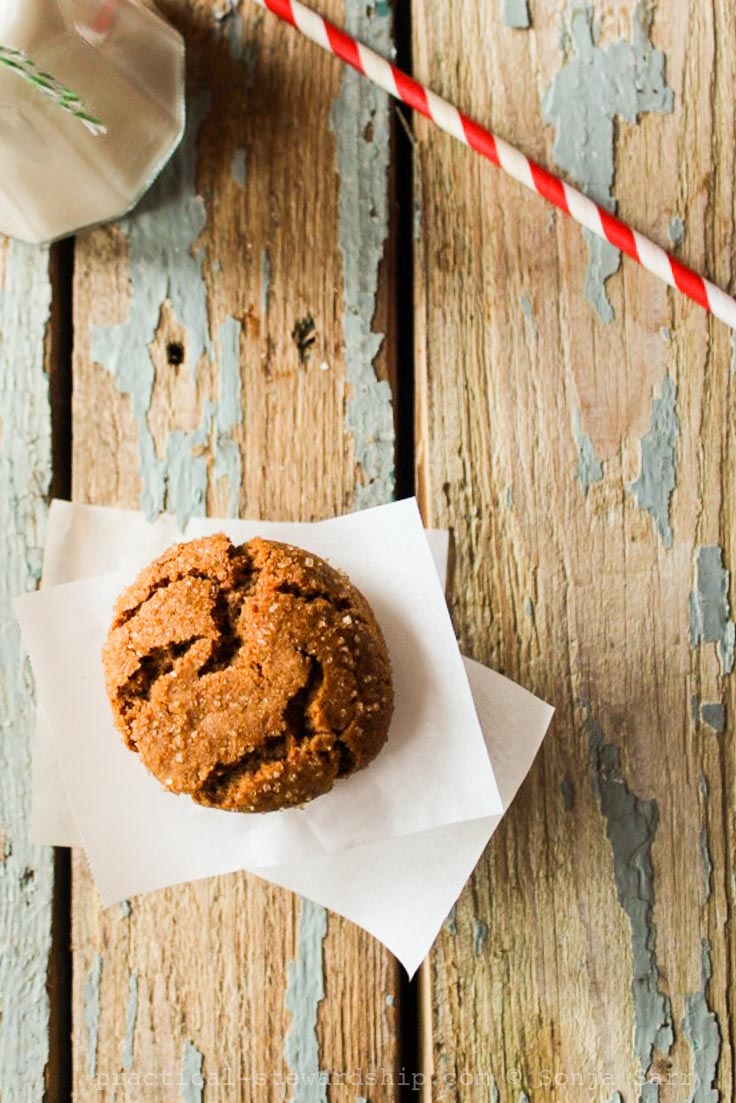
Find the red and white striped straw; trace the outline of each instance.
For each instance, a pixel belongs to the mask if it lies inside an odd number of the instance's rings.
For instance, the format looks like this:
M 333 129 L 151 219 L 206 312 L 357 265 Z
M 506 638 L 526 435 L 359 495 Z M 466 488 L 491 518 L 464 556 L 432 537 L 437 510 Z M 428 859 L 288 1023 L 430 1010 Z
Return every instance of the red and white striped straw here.
M 489 131 L 366 46 L 353 38 L 298 0 L 255 0 L 259 4 L 299 30 L 305 36 L 328 52 L 333 53 L 394 97 L 433 121 L 442 129 L 498 166 L 505 172 L 570 216 L 576 221 L 635 260 L 643 267 L 683 293 L 732 328 L 736 330 L 736 300 L 670 255 L 662 248 L 611 214 L 582 193 L 528 158 L 523 153 Z

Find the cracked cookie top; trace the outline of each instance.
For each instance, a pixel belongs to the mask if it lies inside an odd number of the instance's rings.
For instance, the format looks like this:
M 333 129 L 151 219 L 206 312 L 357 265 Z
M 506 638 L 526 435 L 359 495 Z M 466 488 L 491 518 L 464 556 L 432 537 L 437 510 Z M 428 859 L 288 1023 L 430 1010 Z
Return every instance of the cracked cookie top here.
M 146 568 L 118 600 L 103 654 L 106 685 L 114 717 L 126 744 L 166 788 L 175 793 L 187 793 L 200 804 L 241 812 L 263 812 L 302 804 L 330 790 L 334 782 L 369 764 L 385 743 L 393 709 L 393 689 L 390 662 L 383 635 L 367 601 L 346 576 L 315 555 L 289 545 L 256 538 L 236 548 L 222 533 L 172 547 Z

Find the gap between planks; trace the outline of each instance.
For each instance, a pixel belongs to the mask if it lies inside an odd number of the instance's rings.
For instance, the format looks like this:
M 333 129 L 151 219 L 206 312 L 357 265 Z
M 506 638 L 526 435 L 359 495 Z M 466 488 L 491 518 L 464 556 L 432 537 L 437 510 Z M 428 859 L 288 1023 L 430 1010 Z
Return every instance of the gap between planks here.
M 70 238 L 53 245 L 50 252 L 49 271 L 51 286 L 51 314 L 47 339 L 52 465 L 49 498 L 71 499 L 71 439 L 72 355 L 73 331 L 72 327 L 74 240 Z M 67 848 L 54 848 L 54 876 L 51 927 L 52 938 L 48 974 L 50 1015 L 49 1026 L 49 1060 L 46 1072 L 46 1103 L 66 1103 L 72 1099 L 72 964 L 71 941 L 71 851 Z

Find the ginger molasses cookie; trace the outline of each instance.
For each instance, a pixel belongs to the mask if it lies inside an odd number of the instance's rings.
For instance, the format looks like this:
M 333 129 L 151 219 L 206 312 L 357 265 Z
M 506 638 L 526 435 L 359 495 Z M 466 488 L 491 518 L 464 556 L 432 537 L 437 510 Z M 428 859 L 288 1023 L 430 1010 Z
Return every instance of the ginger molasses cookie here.
M 330 790 L 336 781 L 366 766 L 385 744 L 393 709 L 393 688 L 390 661 L 383 635 L 367 601 L 345 576 L 318 557 L 295 547 L 258 538 L 236 547 L 223 533 L 175 546 L 147 567 L 119 598 L 103 655 L 106 684 L 116 723 L 128 747 L 139 754 L 146 767 L 170 792 L 189 794 L 198 803 L 232 811 L 263 812 L 302 804 Z

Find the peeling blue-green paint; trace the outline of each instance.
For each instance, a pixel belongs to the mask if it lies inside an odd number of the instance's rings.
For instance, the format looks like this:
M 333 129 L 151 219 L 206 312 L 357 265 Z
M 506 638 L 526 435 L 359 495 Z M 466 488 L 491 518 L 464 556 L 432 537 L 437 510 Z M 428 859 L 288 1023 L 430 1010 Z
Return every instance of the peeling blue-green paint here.
M 346 410 L 347 427 L 353 439 L 355 460 L 360 473 L 352 501 L 356 509 L 387 502 L 394 494 L 394 424 L 390 383 L 378 379 L 373 364 L 384 342 L 384 335 L 373 331 L 379 272 L 389 228 L 388 191 L 387 181 L 390 156 L 390 109 L 387 95 L 348 67 L 344 68 L 340 92 L 332 108 L 331 122 L 336 141 L 339 182 L 339 240 L 343 263 L 343 323 L 346 371 L 350 387 Z M 346 0 L 344 21 L 347 31 L 385 56 L 393 56 L 391 12 L 368 8 L 361 0 Z
M 590 436 L 582 430 L 581 411 L 577 407 L 573 414 L 573 434 L 578 453 L 578 461 L 573 474 L 580 482 L 586 496 L 591 485 L 602 480 L 603 476 L 602 462 L 596 457 Z
M 709 794 L 709 786 L 706 778 L 701 774 L 698 779 L 698 789 L 700 794 L 703 798 L 707 798 Z
M 242 476 L 242 457 L 239 444 L 233 435 L 233 430 L 243 422 L 243 402 L 240 365 L 240 350 L 241 324 L 228 315 L 218 330 L 218 342 L 220 353 L 219 393 L 217 405 L 208 409 L 209 417 L 213 419 L 215 432 L 213 474 L 215 481 L 226 478 L 228 487 L 227 516 L 238 517 Z
M 560 782 L 559 789 L 563 801 L 563 805 L 566 811 L 571 811 L 574 806 L 574 787 L 571 781 L 567 776 Z
M 270 256 L 267 248 L 261 249 L 261 314 L 262 318 L 266 317 L 268 313 L 270 300 L 271 274 Z
M 306 899 L 301 902 L 296 958 L 288 965 L 285 1004 L 292 1017 L 284 1042 L 284 1057 L 287 1067 L 296 1079 L 289 1103 L 327 1103 L 328 1073 L 321 1071 L 317 1027 L 318 1006 L 325 996 L 324 985 L 323 945 L 327 930 L 327 913 L 325 908 Z
M 182 527 L 190 516 L 204 513 L 208 483 L 207 445 L 211 443 L 213 455 L 212 473 L 215 483 L 224 478 L 228 480 L 228 505 L 226 509 L 227 516 L 237 516 L 241 481 L 242 461 L 239 446 L 228 431 L 241 421 L 241 416 L 234 417 L 227 393 L 233 389 L 233 380 L 228 374 L 232 363 L 223 358 L 221 367 L 219 402 L 206 402 L 201 423 L 195 430 L 188 432 L 174 430 L 168 434 L 166 449 L 167 479 L 167 502 L 176 512 L 179 523 Z M 235 341 L 239 343 L 239 324 L 229 317 L 223 327 L 232 322 L 237 330 Z
M 651 13 L 647 4 L 639 3 L 632 15 L 632 42 L 618 40 L 599 47 L 593 7 L 584 0 L 572 0 L 569 10 L 569 29 L 564 40 L 565 46 L 570 43 L 573 51 L 545 93 L 542 103 L 544 121 L 556 128 L 553 155 L 557 164 L 592 198 L 607 209 L 615 212 L 616 204 L 612 191 L 615 167 L 615 122 L 617 118 L 633 123 L 644 112 L 668 113 L 673 108 L 673 92 L 666 84 L 664 54 L 653 47 L 650 39 Z M 585 235 L 589 256 L 585 293 L 604 323 L 612 321 L 613 310 L 606 293 L 606 281 L 620 266 L 620 253 L 609 244 L 586 230 Z
M 244 32 L 244 22 L 240 6 L 239 0 L 229 0 L 228 6 L 219 17 L 219 25 L 220 33 L 227 42 L 231 58 L 235 61 L 241 60 L 242 55 Z
M 633 975 L 631 988 L 634 1016 L 634 1052 L 644 1075 L 649 1071 L 655 1050 L 667 1057 L 673 1045 L 673 1024 L 670 998 L 660 989 L 660 976 L 656 955 L 656 931 L 653 920 L 654 894 L 654 873 L 651 854 L 658 823 L 658 809 L 655 799 L 642 799 L 630 791 L 622 772 L 618 748 L 606 741 L 602 730 L 585 705 L 584 728 L 589 742 L 594 789 L 604 819 L 612 852 L 614 876 L 619 901 L 630 922 Z M 654 1082 L 642 1088 L 641 1099 L 647 1103 L 653 1103 L 659 1098 L 658 1085 Z
M 231 174 L 236 183 L 241 187 L 245 187 L 246 173 L 246 152 L 245 148 L 239 147 L 234 150 L 231 163 Z
M 721 734 L 725 731 L 726 725 L 726 707 L 724 703 L 720 702 L 707 702 L 702 704 L 700 711 L 700 718 L 704 724 L 717 734 Z
M 680 429 L 676 406 L 676 386 L 671 376 L 667 375 L 663 379 L 660 396 L 652 398 L 651 411 L 651 426 L 641 439 L 640 476 L 626 488 L 633 496 L 639 508 L 651 514 L 655 529 L 667 549 L 672 546 L 672 533 L 669 516 L 671 498 L 676 486 L 676 452 Z
M 0 680 L 0 971 L 0 1097 L 4 1103 L 24 1103 L 45 1098 L 44 1074 L 49 1054 L 49 1001 L 47 975 L 50 950 L 53 879 L 53 854 L 50 848 L 30 845 L 28 838 L 31 798 L 31 761 L 35 724 L 33 681 L 11 606 L 14 596 L 35 588 L 40 578 L 51 471 L 51 419 L 44 347 L 51 306 L 48 250 L 10 241 L 5 244 L 0 282 L 0 562 L 0 652 L 3 676 Z
M 660 334 L 664 342 L 668 344 L 672 343 L 672 333 L 670 328 L 666 326 L 660 327 Z
M 690 698 L 690 715 L 692 723 L 696 726 L 700 723 L 700 694 L 692 694 Z
M 186 1040 L 183 1048 L 181 1062 L 181 1103 L 203 1103 L 206 1080 L 203 1074 L 203 1055 L 190 1040 Z
M 701 989 L 686 998 L 682 1029 L 691 1047 L 694 1087 L 688 1103 L 718 1103 L 721 1094 L 714 1086 L 717 1075 L 721 1049 L 721 1034 L 718 1018 L 708 1004 L 708 988 L 712 974 L 710 941 L 701 940 Z
M 531 301 L 527 294 L 523 294 L 520 298 L 520 307 L 526 320 L 528 331 L 533 341 L 538 340 L 538 329 Z
M 204 514 L 206 506 L 206 495 L 208 480 L 205 448 L 209 437 L 208 427 L 207 423 L 190 432 L 176 430 L 169 433 L 166 444 L 166 505 L 175 511 L 180 526 L 183 527 L 191 516 Z
M 138 976 L 134 973 L 130 973 L 129 981 L 128 997 L 126 1007 L 124 1032 L 121 1044 L 121 1064 L 123 1068 L 131 1068 L 133 1064 L 134 1038 L 138 1007 Z
M 131 908 L 129 900 L 122 900 L 119 905 L 120 910 L 122 917 L 126 919 L 130 916 L 131 912 Z
M 85 979 L 83 1009 L 87 1043 L 86 1054 L 86 1070 L 89 1079 L 94 1079 L 96 1075 L 100 1009 L 100 991 L 102 968 L 102 959 L 100 954 L 96 954 Z
M 734 664 L 734 649 L 736 642 L 736 626 L 731 618 L 731 611 L 729 595 L 730 575 L 724 564 L 723 549 L 717 545 L 708 545 L 697 548 L 695 560 L 695 583 L 690 595 L 689 637 L 691 649 L 708 642 L 716 644 L 721 668 L 724 674 L 730 674 Z
M 534 618 L 534 605 L 532 599 L 528 596 L 526 596 L 524 604 L 524 610 L 526 615 L 528 619 L 533 620 Z
M 474 916 L 472 926 L 473 949 L 476 956 L 481 956 L 484 950 L 488 934 L 488 926 L 483 922 Z
M 251 26 L 252 33 L 246 37 L 244 20 L 239 0 L 231 0 L 229 7 L 219 17 L 220 32 L 227 43 L 230 58 L 240 66 L 243 74 L 243 86 L 246 90 L 251 87 L 255 76 L 260 40 L 257 29 L 262 19 L 262 13 L 256 12 L 254 22 Z
M 668 233 L 672 244 L 675 248 L 682 244 L 685 236 L 685 224 L 683 219 L 678 216 L 673 216 L 669 219 L 668 226 Z
M 196 380 L 198 363 L 203 356 L 215 361 L 216 351 L 209 327 L 206 289 L 203 276 L 203 248 L 197 244 L 207 222 L 203 198 L 196 193 L 196 145 L 200 126 L 209 108 L 209 95 L 201 94 L 190 100 L 185 138 L 170 164 L 136 210 L 119 224 L 129 243 L 130 303 L 128 318 L 118 325 L 91 327 L 92 357 L 112 374 L 121 393 L 130 397 L 132 412 L 138 428 L 140 470 L 143 484 L 140 506 L 150 519 L 166 508 L 176 513 L 180 524 L 205 510 L 208 476 L 207 446 L 212 444 L 214 456 L 213 473 L 216 480 L 228 476 L 230 513 L 236 515 L 240 489 L 240 455 L 229 431 L 239 422 L 231 403 L 235 394 L 234 373 L 239 371 L 239 323 L 227 317 L 217 334 L 221 352 L 220 379 L 220 402 L 206 402 L 200 425 L 191 431 L 174 430 L 168 434 L 164 456 L 159 456 L 147 419 L 155 381 L 155 370 L 148 347 L 156 335 L 163 303 L 168 299 L 175 317 L 185 329 L 184 354 L 192 381 Z
M 416 243 L 421 241 L 422 219 L 422 206 L 420 200 L 418 199 L 414 201 L 413 214 L 413 239 Z
M 197 363 L 202 355 L 215 355 L 209 336 L 206 295 L 202 271 L 202 250 L 192 251 L 207 222 L 203 198 L 196 194 L 196 145 L 201 124 L 210 107 L 210 96 L 204 93 L 192 98 L 188 105 L 186 130 L 182 143 L 166 169 L 134 212 L 117 224 L 128 240 L 130 299 L 128 319 L 117 325 L 92 327 L 91 348 L 93 358 L 112 374 L 122 394 L 130 396 L 132 411 L 139 429 L 139 456 L 144 485 L 141 506 L 150 518 L 167 506 L 168 460 L 157 457 L 147 418 L 156 373 L 147 347 L 154 339 L 163 302 L 170 299 L 176 319 L 186 327 L 185 361 L 194 380 Z
M 526 29 L 530 27 L 530 17 L 529 13 L 528 0 L 501 0 L 502 17 L 506 26 L 513 29 Z
M 457 913 L 457 904 L 454 904 L 447 917 L 444 925 L 445 929 L 450 935 L 454 936 L 458 935 Z
M 388 994 L 385 999 L 386 1005 L 392 1008 L 395 1006 L 395 998 L 392 994 Z
M 618 271 L 621 263 L 621 255 L 619 251 L 585 227 L 583 234 L 588 250 L 588 264 L 583 292 L 595 309 L 603 324 L 609 324 L 614 318 L 614 311 L 606 290 L 607 281 Z
M 507 484 L 505 491 L 505 500 L 507 508 L 510 510 L 513 508 L 513 489 L 511 484 Z

